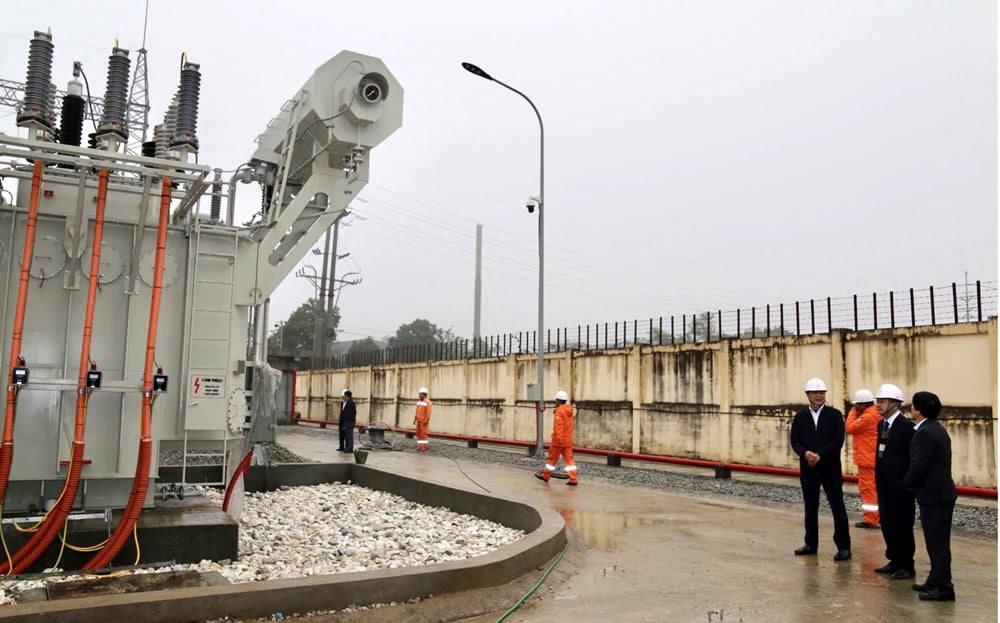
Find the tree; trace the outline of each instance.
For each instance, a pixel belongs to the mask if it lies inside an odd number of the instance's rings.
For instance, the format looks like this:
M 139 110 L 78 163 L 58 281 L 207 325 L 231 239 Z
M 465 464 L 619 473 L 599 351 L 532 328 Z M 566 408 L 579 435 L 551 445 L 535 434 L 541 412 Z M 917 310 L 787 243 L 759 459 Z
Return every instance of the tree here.
M 443 330 L 427 320 L 419 318 L 410 323 L 401 325 L 394 336 L 389 338 L 388 347 L 397 347 L 450 341 L 456 337 L 450 330 Z
M 268 346 L 269 350 L 276 350 L 281 346 L 284 350 L 303 351 L 309 351 L 313 350 L 313 345 L 317 312 L 322 313 L 320 303 L 314 298 L 310 298 L 293 312 L 280 328 L 275 328 L 269 337 Z M 329 315 L 326 324 L 326 338 L 329 344 L 336 340 L 336 329 L 339 325 L 340 315 L 339 309 L 335 307 Z
M 367 352 L 378 350 L 381 348 L 379 346 L 371 336 L 369 336 L 363 339 L 354 341 L 349 348 L 348 353 Z

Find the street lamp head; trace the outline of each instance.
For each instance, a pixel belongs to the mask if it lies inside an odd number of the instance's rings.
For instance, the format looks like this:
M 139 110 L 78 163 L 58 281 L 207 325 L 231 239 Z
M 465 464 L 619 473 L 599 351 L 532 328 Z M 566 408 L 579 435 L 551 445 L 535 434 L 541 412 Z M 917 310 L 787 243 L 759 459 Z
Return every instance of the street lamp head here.
M 488 80 L 493 81 L 494 79 L 486 72 L 477 66 L 471 63 L 466 62 L 462 62 L 461 64 L 463 68 L 473 74 Z

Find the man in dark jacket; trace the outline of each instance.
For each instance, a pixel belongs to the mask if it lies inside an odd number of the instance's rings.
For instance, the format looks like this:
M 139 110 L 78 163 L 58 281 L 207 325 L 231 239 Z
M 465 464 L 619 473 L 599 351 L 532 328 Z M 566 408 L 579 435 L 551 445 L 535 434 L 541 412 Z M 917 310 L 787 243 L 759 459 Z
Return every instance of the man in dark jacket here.
M 923 584 L 915 584 L 914 589 L 920 591 L 919 599 L 937 601 L 955 601 L 955 595 L 951 574 L 950 534 L 954 508 L 957 497 L 956 487 L 951 474 L 951 442 L 949 434 L 937 419 L 942 407 L 938 396 L 930 392 L 918 392 L 913 396 L 911 412 L 916 423 L 910 447 L 910 465 L 904 477 L 905 487 L 914 491 L 920 507 L 920 518 L 931 567 L 927 579 Z
M 351 391 L 346 389 L 342 392 L 342 403 L 339 418 L 339 430 L 340 446 L 337 451 L 346 452 L 353 452 L 354 434 L 354 430 L 356 422 L 356 406 L 353 400 Z
M 843 496 L 843 476 L 841 462 L 841 452 L 845 437 L 845 425 L 842 413 L 825 402 L 827 388 L 821 379 L 813 378 L 807 382 L 805 391 L 810 405 L 796 413 L 793 420 L 790 437 L 792 449 L 800 457 L 800 478 L 805 510 L 805 544 L 794 551 L 795 555 L 812 555 L 818 552 L 818 513 L 820 487 L 824 490 L 833 514 L 834 524 L 833 539 L 838 549 L 833 560 L 841 561 L 851 559 L 851 544 L 848 519 Z
M 907 579 L 915 577 L 914 560 L 915 544 L 913 530 L 915 518 L 915 505 L 913 492 L 906 489 L 902 480 L 910 465 L 910 443 L 913 437 L 913 422 L 902 415 L 900 408 L 904 398 L 899 386 L 884 383 L 876 394 L 876 407 L 884 419 L 879 426 L 879 436 L 876 454 L 875 474 L 882 532 L 886 548 L 887 564 L 875 569 L 876 573 L 887 574 L 893 579 Z

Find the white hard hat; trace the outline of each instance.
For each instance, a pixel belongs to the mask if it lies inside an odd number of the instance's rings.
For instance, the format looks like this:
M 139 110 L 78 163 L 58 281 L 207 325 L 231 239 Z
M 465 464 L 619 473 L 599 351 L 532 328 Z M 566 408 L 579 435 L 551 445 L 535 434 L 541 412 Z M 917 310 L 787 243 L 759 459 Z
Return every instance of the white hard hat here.
M 828 390 L 823 380 L 819 378 L 812 378 L 807 381 L 805 391 L 808 392 L 820 391 L 824 392 Z
M 348 389 L 344 389 L 342 392 L 342 396 L 343 396 L 347 394 L 349 390 Z
M 874 397 L 871 391 L 866 389 L 861 389 L 856 392 L 854 400 L 854 403 L 869 403 L 874 402 Z
M 902 390 L 897 386 L 893 384 L 882 384 L 878 390 L 874 398 L 885 398 L 900 401 L 898 402 L 903 402 L 904 398 Z
M 561 390 L 556 393 L 555 398 L 556 400 L 567 401 L 568 401 L 568 394 L 564 391 Z
M 422 387 L 418 390 L 418 394 L 428 394 L 428 391 L 426 387 Z

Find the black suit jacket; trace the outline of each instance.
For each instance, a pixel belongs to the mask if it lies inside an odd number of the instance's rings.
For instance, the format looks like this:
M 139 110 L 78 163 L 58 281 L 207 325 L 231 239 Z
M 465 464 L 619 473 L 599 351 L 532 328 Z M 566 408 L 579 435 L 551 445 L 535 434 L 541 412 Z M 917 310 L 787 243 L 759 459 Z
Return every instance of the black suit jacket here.
M 910 444 L 913 437 L 913 422 L 899 413 L 890 429 L 888 439 L 884 439 L 883 432 L 889 420 L 880 421 L 878 444 L 876 448 L 876 460 L 875 471 L 877 488 L 881 495 L 884 490 L 888 494 L 895 492 L 904 492 L 903 479 L 910 466 Z M 884 453 L 880 456 L 879 447 L 885 443 Z
M 839 410 L 825 404 L 819 414 L 818 423 L 814 425 L 809 408 L 804 408 L 797 412 L 793 419 L 790 436 L 792 449 L 800 458 L 800 470 L 819 470 L 823 472 L 831 471 L 842 472 L 841 461 L 841 450 L 844 444 L 845 434 L 845 425 L 843 415 Z M 804 456 L 807 450 L 818 453 L 821 458 L 816 468 L 810 468 Z
M 910 465 L 904 477 L 904 485 L 915 492 L 918 504 L 943 504 L 954 503 L 957 498 L 956 488 L 951 473 L 951 439 L 945 428 L 935 419 L 927 419 L 922 422 L 913 435 L 910 447 Z
M 339 420 L 341 424 L 349 425 L 353 426 L 356 421 L 356 403 L 352 400 L 348 400 L 342 403 L 342 408 L 340 414 Z

